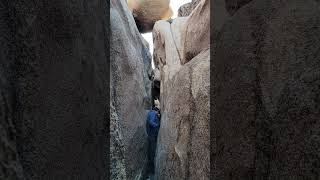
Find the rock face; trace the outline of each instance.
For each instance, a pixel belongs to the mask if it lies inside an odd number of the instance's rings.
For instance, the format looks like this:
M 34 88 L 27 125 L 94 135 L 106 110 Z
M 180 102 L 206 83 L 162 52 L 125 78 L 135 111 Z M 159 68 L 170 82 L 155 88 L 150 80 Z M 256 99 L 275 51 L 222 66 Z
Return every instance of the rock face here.
M 161 110 L 162 108 L 164 113 L 166 108 L 167 103 L 166 102 L 166 98 L 171 91 L 171 82 L 175 75 L 181 67 L 180 59 L 180 55 L 182 48 L 181 44 L 182 30 L 187 19 L 188 18 L 183 17 L 179 18 L 175 18 L 171 24 L 168 22 L 163 20 L 156 22 L 153 33 L 154 41 L 154 50 L 155 48 L 154 55 L 155 65 L 160 71 L 160 82 Z
M 17 180 L 24 179 L 23 170 L 19 159 L 19 155 L 17 149 L 17 140 L 16 136 L 17 132 L 14 122 L 14 116 L 13 118 L 14 108 L 13 106 L 14 100 L 12 93 L 12 89 L 9 82 L 7 78 L 10 77 L 7 73 L 3 73 L 6 61 L 1 61 L 1 71 L 0 78 L 1 76 L 0 85 L 1 89 L 0 90 L 1 94 L 0 99 L 1 105 L 0 113 L 1 111 L 0 122 L 1 135 L 0 138 L 0 179 L 10 179 Z M 8 44 L 6 44 L 1 41 L 3 43 L 1 47 L 8 50 Z M 2 26 L 0 30 L 4 30 Z
M 213 15 L 211 15 L 212 20 L 212 24 L 214 24 L 214 26 L 209 27 L 212 28 L 212 33 L 211 35 L 213 36 L 210 43 L 213 44 L 215 44 L 216 38 L 218 35 L 220 30 L 225 22 L 230 16 L 226 8 L 226 4 L 225 0 L 213 0 L 212 3 L 212 10 Z
M 105 46 L 106 36 L 104 25 L 104 11 L 105 5 L 96 0 L 82 2 L 78 1 L 71 2 L 58 0 L 45 2 L 15 1 L 1 2 L 0 45 L 1 43 L 0 60 L 0 113 L 0 179 L 20 180 L 76 179 L 80 180 L 95 179 L 106 179 L 108 171 L 106 161 L 108 150 L 107 143 L 109 139 L 106 132 L 107 128 L 106 112 L 108 92 L 108 79 L 107 58 Z
M 313 0 L 301 1 L 297 0 L 289 1 L 272 1 L 253 1 L 242 7 L 226 22 L 221 30 L 216 42 L 216 51 L 212 62 L 215 68 L 213 79 L 215 105 L 214 110 L 214 118 L 216 122 L 217 150 L 215 155 L 217 179 L 319 179 L 320 121 L 320 88 L 320 60 L 319 52 L 320 42 L 319 36 L 320 32 L 320 16 L 319 3 Z
M 112 101 L 110 107 L 110 113 L 111 111 L 110 118 L 110 143 L 111 141 L 110 148 L 110 155 L 111 153 L 110 160 L 111 164 L 110 165 L 110 169 L 111 175 L 110 179 L 117 180 L 126 180 L 127 178 L 126 174 L 125 155 L 125 149 L 123 139 L 123 131 L 121 127 L 120 122 L 118 115 L 114 106 L 114 101 Z
M 165 98 L 165 105 L 161 106 L 165 108 L 162 112 L 161 125 L 158 140 L 158 144 L 156 160 L 156 175 L 158 180 L 175 179 L 189 179 L 193 180 L 198 179 L 209 179 L 209 155 L 210 151 L 209 128 L 209 51 L 201 53 L 191 61 L 180 68 L 171 83 L 170 93 L 167 93 L 167 97 L 161 96 L 161 99 Z
M 186 4 L 185 4 L 181 6 L 178 10 L 178 17 L 182 17 L 189 16 L 191 13 L 193 9 L 192 7 L 192 3 L 191 2 Z
M 252 1 L 253 0 L 225 0 L 225 5 L 227 6 L 225 6 L 230 15 L 234 15 L 236 11 L 245 5 Z
M 155 64 L 160 70 L 161 77 L 160 78 L 162 83 L 164 83 L 170 79 L 172 79 L 175 74 L 181 66 L 180 59 L 180 54 L 182 53 L 181 38 L 182 29 L 187 18 L 183 17 L 182 18 L 178 18 L 174 20 L 171 24 L 168 22 L 163 20 L 156 22 L 153 33 L 154 41 L 154 50 L 155 48 L 154 54 Z M 165 87 L 161 89 L 166 89 Z
M 182 39 L 182 52 L 181 63 L 184 64 L 189 61 L 196 56 L 201 52 L 209 48 L 210 44 L 210 0 L 201 0 L 195 10 L 193 12 L 188 19 L 186 23 Z
M 195 9 L 197 5 L 202 1 L 200 0 L 192 0 L 191 5 L 192 3 L 192 8 Z
M 200 0 L 193 0 L 192 2 L 188 3 L 185 4 L 181 6 L 178 10 L 178 17 L 182 17 L 189 16 L 196 7 L 200 2 Z
M 156 156 L 156 179 L 161 180 L 168 180 L 173 179 L 177 180 L 184 179 L 188 179 L 192 180 L 199 179 L 209 180 L 209 170 L 210 164 L 208 160 L 210 155 L 209 116 L 209 67 L 210 53 L 209 44 L 189 61 L 182 65 L 183 50 L 183 46 L 186 36 L 182 33 L 186 33 L 185 27 L 191 27 L 187 24 L 192 16 L 174 19 L 172 23 L 161 21 L 156 22 L 153 32 L 155 49 L 154 54 L 155 65 L 160 69 L 161 83 L 160 89 L 161 117 L 161 125 L 158 138 L 158 144 Z M 200 28 L 196 33 L 201 34 L 205 32 L 210 32 L 206 29 Z M 192 14 L 199 14 L 199 12 L 195 12 Z M 202 8 L 197 8 L 195 9 L 202 10 Z M 200 2 L 204 4 L 207 2 Z
M 153 28 L 155 22 L 159 20 L 165 20 L 170 19 L 173 14 L 172 10 L 169 4 L 171 0 L 128 0 L 128 5 L 134 17 L 137 26 L 139 31 L 142 33 L 151 32 Z
M 147 47 L 135 24 L 133 17 L 129 10 L 128 6 L 124 0 L 111 0 L 111 7 L 110 11 L 111 17 L 111 40 L 112 48 L 110 49 L 111 67 L 111 103 L 115 108 L 111 111 L 114 115 L 114 124 L 116 128 L 110 132 L 114 135 L 111 143 L 113 149 L 117 149 L 112 156 L 116 161 L 112 162 L 111 166 L 116 167 L 112 171 L 113 178 L 118 179 L 122 179 L 124 175 L 122 169 L 125 165 L 125 172 L 127 179 L 138 179 L 143 174 L 144 166 L 147 156 L 147 138 L 145 130 L 145 125 L 147 110 L 151 108 L 151 82 L 148 77 L 151 76 L 151 56 Z

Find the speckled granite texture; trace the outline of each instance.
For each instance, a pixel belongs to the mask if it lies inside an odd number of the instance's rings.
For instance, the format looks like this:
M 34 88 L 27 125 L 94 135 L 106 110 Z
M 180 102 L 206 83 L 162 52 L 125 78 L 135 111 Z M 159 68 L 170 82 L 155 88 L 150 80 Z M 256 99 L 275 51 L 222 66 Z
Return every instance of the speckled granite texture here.
M 0 1 L 0 112 L 0 180 L 86 180 L 90 179 L 97 180 L 106 179 L 108 168 L 106 161 L 108 152 L 108 142 L 107 111 L 108 103 L 107 99 L 109 95 L 107 54 L 105 43 L 107 34 L 105 26 L 105 15 L 106 1 L 95 0 L 87 1 L 68 1 L 60 0 L 46 1 L 15 0 L 11 1 Z
M 236 12 L 231 11 L 218 33 L 214 46 L 214 54 L 211 60 L 212 66 L 211 87 L 213 91 L 212 102 L 213 124 L 211 132 L 216 133 L 216 149 L 212 153 L 213 161 L 215 162 L 214 179 L 247 180 L 251 179 L 258 180 L 315 180 L 320 178 L 320 50 L 320 5 L 318 1 L 310 0 L 303 1 L 299 0 L 282 1 L 274 0 L 267 1 L 259 0 L 254 0 L 238 8 Z

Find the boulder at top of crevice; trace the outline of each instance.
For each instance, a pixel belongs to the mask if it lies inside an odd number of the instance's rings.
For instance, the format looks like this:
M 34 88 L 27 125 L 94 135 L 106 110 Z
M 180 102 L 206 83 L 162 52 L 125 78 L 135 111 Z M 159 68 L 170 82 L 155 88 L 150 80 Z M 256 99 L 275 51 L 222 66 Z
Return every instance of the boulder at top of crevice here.
M 132 13 L 136 23 L 138 30 L 142 33 L 144 33 L 152 31 L 155 22 L 159 20 L 165 20 L 170 19 L 173 14 L 172 10 L 169 4 L 170 4 L 170 0 L 128 0 L 128 4 L 129 8 Z

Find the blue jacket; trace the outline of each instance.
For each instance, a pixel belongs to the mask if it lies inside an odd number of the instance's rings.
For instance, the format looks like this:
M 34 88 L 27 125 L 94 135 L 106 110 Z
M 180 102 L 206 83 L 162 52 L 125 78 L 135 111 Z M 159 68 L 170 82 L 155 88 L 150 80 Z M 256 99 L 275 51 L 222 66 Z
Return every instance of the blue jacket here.
M 157 116 L 157 112 L 153 110 L 150 110 L 147 117 L 146 127 L 148 136 L 150 138 L 156 138 L 158 134 L 158 132 L 160 125 L 159 120 Z

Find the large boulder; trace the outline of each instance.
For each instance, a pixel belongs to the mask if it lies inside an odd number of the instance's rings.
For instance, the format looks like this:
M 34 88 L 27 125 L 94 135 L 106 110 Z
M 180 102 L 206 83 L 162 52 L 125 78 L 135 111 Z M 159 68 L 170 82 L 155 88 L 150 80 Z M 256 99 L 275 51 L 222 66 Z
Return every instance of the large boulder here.
M 285 1 L 272 0 L 270 1 L 252 1 L 238 10 L 224 25 L 220 32 L 216 42 L 216 50 L 213 59 L 214 74 L 213 79 L 215 105 L 213 111 L 216 124 L 217 148 L 215 156 L 216 168 L 216 179 L 315 179 L 319 178 L 320 122 L 320 74 L 320 57 L 319 50 L 320 44 L 319 33 L 320 15 L 319 2 L 312 0 L 301 1 L 297 0 Z
M 111 17 L 111 40 L 112 48 L 110 49 L 111 71 L 110 85 L 111 95 L 110 103 L 114 105 L 113 113 L 114 113 L 114 128 L 111 132 L 115 137 L 112 138 L 115 151 L 113 151 L 116 161 L 111 162 L 111 166 L 116 167 L 112 172 L 113 178 L 122 179 L 124 175 L 122 169 L 124 161 L 125 173 L 127 179 L 138 179 L 142 176 L 147 157 L 147 138 L 145 128 L 145 123 L 147 114 L 147 110 L 151 108 L 151 82 L 149 78 L 151 78 L 151 56 L 144 40 L 137 28 L 133 17 L 125 1 L 126 0 L 111 0 L 111 7 L 110 11 Z M 117 154 L 121 150 L 123 154 Z
M 173 14 L 173 12 L 169 4 L 170 4 L 170 0 L 127 0 L 128 2 L 129 9 L 130 9 L 132 13 L 139 31 L 142 33 L 151 32 L 153 28 L 155 22 L 159 20 L 165 20 L 170 19 Z
M 109 150 L 106 145 L 109 139 L 107 133 L 107 115 L 106 111 L 109 87 L 108 86 L 108 66 L 105 45 L 108 33 L 104 28 L 106 4 L 101 4 L 98 0 L 86 1 L 76 1 L 72 2 L 61 0 L 41 2 L 21 1 L 1 1 L 0 46 L 0 103 L 0 179 L 21 180 L 38 180 L 61 179 L 70 180 L 107 179 L 107 154 Z
M 182 34 L 182 44 L 181 63 L 184 64 L 192 59 L 196 56 L 201 52 L 209 48 L 210 46 L 210 0 L 201 0 L 199 4 L 197 6 L 192 12 L 188 18 L 186 23 L 185 24 L 184 31 Z

